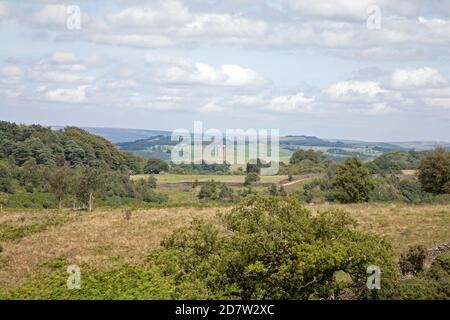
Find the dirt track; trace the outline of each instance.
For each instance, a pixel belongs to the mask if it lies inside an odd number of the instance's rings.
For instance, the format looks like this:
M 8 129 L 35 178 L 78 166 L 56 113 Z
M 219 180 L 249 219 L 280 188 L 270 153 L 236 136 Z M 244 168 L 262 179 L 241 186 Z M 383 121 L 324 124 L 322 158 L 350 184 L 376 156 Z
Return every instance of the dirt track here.
M 293 176 L 293 180 L 289 181 L 288 179 L 284 179 L 275 183 L 281 186 L 287 186 L 295 184 L 308 179 L 320 177 L 320 174 L 306 174 L 304 175 Z M 165 188 L 169 188 L 188 187 L 192 186 L 193 182 L 176 182 L 172 183 L 158 183 L 158 187 Z M 269 187 L 274 183 L 268 182 L 256 182 L 251 185 L 257 187 Z M 225 185 L 231 187 L 239 187 L 243 186 L 243 183 L 237 182 L 221 182 Z M 208 182 L 198 182 L 198 185 L 202 185 Z

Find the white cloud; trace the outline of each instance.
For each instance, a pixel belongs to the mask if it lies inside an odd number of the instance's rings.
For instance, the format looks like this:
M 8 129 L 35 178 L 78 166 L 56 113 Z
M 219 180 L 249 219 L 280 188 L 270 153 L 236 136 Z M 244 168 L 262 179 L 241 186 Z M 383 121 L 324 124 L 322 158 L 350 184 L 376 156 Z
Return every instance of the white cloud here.
M 12 99 L 20 97 L 23 93 L 19 90 L 7 89 L 0 89 L 0 95 L 4 96 L 6 98 L 12 98 Z
M 450 109 L 450 97 L 432 98 L 427 97 L 423 99 L 424 103 L 431 107 L 441 108 L 446 109 Z
M 9 17 L 12 11 L 11 5 L 8 3 L 4 1 L 0 1 L 0 20 L 1 20 L 5 18 Z
M 145 61 L 160 71 L 158 77 L 161 82 L 176 84 L 195 84 L 217 86 L 258 86 L 263 85 L 267 82 L 264 77 L 252 69 L 230 64 L 225 64 L 217 68 L 208 64 L 199 62 L 194 62 L 183 58 L 150 54 L 145 56 Z
M 68 15 L 67 11 L 68 7 L 64 5 L 54 4 L 56 5 L 47 5 L 40 10 L 34 14 L 33 18 L 34 22 L 43 25 L 49 25 L 66 26 L 66 23 Z
M 127 8 L 117 13 L 107 15 L 107 20 L 112 23 L 123 28 L 148 28 L 166 26 L 172 26 L 175 24 L 187 23 L 191 17 L 188 9 L 179 2 L 171 0 L 166 0 L 147 7 L 133 7 Z
M 208 36 L 213 40 L 215 36 L 221 39 L 229 39 L 224 42 L 232 42 L 233 39 L 252 38 L 259 38 L 265 35 L 268 29 L 267 23 L 261 20 L 245 18 L 246 17 L 233 16 L 226 14 L 197 14 L 192 22 L 191 22 L 179 30 L 180 35 L 187 37 L 193 37 Z
M 312 105 L 315 101 L 315 97 L 307 97 L 301 92 L 294 95 L 278 96 L 272 97 L 267 107 L 269 110 L 282 113 L 308 112 L 312 112 Z
M 392 86 L 398 89 L 411 89 L 431 87 L 438 87 L 447 84 L 447 81 L 444 76 L 440 74 L 437 70 L 427 67 L 414 69 L 415 68 L 403 69 L 399 69 L 395 70 L 391 76 L 391 82 Z
M 9 66 L 5 66 L 0 69 L 0 75 L 3 77 L 19 77 L 22 75 L 22 71 L 19 67 L 11 65 L 7 65 Z
M 86 89 L 90 87 L 87 85 L 82 85 L 75 89 L 60 89 L 50 90 L 45 93 L 45 97 L 48 101 L 57 102 L 76 103 L 80 103 L 86 101 Z
M 54 4 L 48 4 L 43 7 L 39 6 L 40 9 L 36 11 L 32 14 L 30 22 L 37 26 L 50 27 L 54 28 L 56 30 L 63 30 L 73 32 L 73 31 L 67 29 L 67 23 L 68 19 L 72 17 L 73 13 L 70 5 Z M 82 30 L 88 31 L 89 27 L 93 27 L 97 26 L 101 24 L 100 22 L 94 23 L 92 19 L 87 13 L 87 11 L 80 7 L 81 15 L 80 19 Z
M 97 34 L 87 35 L 87 39 L 92 42 L 104 44 L 127 46 L 141 48 L 153 48 L 164 47 L 169 46 L 174 44 L 173 40 L 169 37 L 162 35 L 152 35 L 128 34 L 123 35 L 117 34 L 110 34 Z
M 313 1 L 301 0 L 288 0 L 287 2 L 292 10 L 301 15 L 310 16 L 332 18 L 341 18 L 362 20 L 367 18 L 366 9 L 373 4 L 374 0 L 335 0 L 331 1 L 327 0 L 317 0 Z
M 288 6 L 299 15 L 304 16 L 309 16 L 327 18 L 351 20 L 358 20 L 362 21 L 367 19 L 368 15 L 367 10 L 370 6 L 375 5 L 379 6 L 381 10 L 389 11 L 408 16 L 415 15 L 419 9 L 420 1 L 416 0 L 350 0 L 317 0 L 313 1 L 305 0 L 287 0 Z
M 122 89 L 131 88 L 137 86 L 137 82 L 135 80 L 131 79 L 127 79 L 125 80 L 111 81 L 106 84 L 106 88 L 111 89 Z
M 388 92 L 381 87 L 380 83 L 372 81 L 363 81 L 351 80 L 349 81 L 344 81 L 335 83 L 330 86 L 327 90 L 328 95 L 334 100 L 338 102 L 357 102 L 372 101 L 376 99 L 381 95 Z
M 57 63 L 60 64 L 71 64 L 75 62 L 76 61 L 76 57 L 71 53 L 58 51 L 59 52 L 55 52 L 52 56 L 52 60 Z
M 96 77 L 92 76 L 84 75 L 71 72 L 65 72 L 54 70 L 41 70 L 37 69 L 30 72 L 30 79 L 38 81 L 48 82 L 71 83 L 90 83 L 94 81 Z
M 6 84 L 9 85 L 15 85 L 19 82 L 21 81 L 21 77 L 23 73 L 22 69 L 14 65 L 7 65 L 0 68 L 0 83 Z
M 363 113 L 367 113 L 366 114 L 375 116 L 378 115 L 391 114 L 389 113 L 397 112 L 397 110 L 391 107 L 384 102 L 380 103 L 378 103 L 370 105 L 367 110 L 363 110 Z
M 164 111 L 177 110 L 181 109 L 180 103 L 182 100 L 182 98 L 175 96 L 166 96 L 148 97 L 140 92 L 133 92 L 123 105 L 134 108 L 141 108 L 151 110 L 159 110 Z
M 197 111 L 204 113 L 209 113 L 220 112 L 224 110 L 224 108 L 218 105 L 214 102 L 210 102 L 197 109 Z
M 225 7 L 240 9 L 243 5 L 240 0 L 227 5 L 216 5 L 217 9 L 212 11 L 209 6 L 198 4 L 188 6 L 182 1 L 172 0 L 168 1 L 156 0 L 148 4 L 107 10 L 104 16 L 87 14 L 88 9 L 82 10 L 82 32 L 73 32 L 66 29 L 67 7 L 63 5 L 50 4 L 34 12 L 30 21 L 46 30 L 59 25 L 58 39 L 69 41 L 85 41 L 103 44 L 140 48 L 183 47 L 195 46 L 230 45 L 247 48 L 302 48 L 306 46 L 324 48 L 341 48 L 351 54 L 356 54 L 367 59 L 417 59 L 433 52 L 431 48 L 422 45 L 446 48 L 450 45 L 450 33 L 446 32 L 450 26 L 448 17 L 431 19 L 422 17 L 417 18 L 419 12 L 424 15 L 431 12 L 433 17 L 450 13 L 450 6 L 443 1 L 434 1 L 429 6 L 418 0 L 379 0 L 375 1 L 382 9 L 382 29 L 374 31 L 366 29 L 367 8 L 375 3 L 371 0 L 319 0 L 311 2 L 306 0 L 285 0 L 290 5 L 282 12 L 277 12 L 278 19 L 271 19 L 272 11 L 264 12 L 268 7 L 262 6 L 258 14 L 242 14 L 237 10 L 219 11 Z M 302 18 L 292 16 L 292 11 Z

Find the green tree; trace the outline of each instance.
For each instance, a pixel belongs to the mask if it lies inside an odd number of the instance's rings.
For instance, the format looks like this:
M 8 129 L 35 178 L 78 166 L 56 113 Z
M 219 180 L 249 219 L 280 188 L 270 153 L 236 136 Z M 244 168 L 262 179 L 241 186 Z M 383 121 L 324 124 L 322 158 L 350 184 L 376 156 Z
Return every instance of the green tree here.
M 450 193 L 450 152 L 445 150 L 442 148 L 438 148 L 429 152 L 422 159 L 418 169 L 418 177 L 424 191 L 436 194 L 441 194 Z
M 149 190 L 154 189 L 155 189 L 157 185 L 156 186 L 157 181 L 156 181 L 155 177 L 151 176 L 147 179 L 141 179 L 132 182 L 132 189 L 133 197 L 140 200 L 144 200 L 144 199 L 148 193 Z
M 290 164 L 297 164 L 301 162 L 301 161 L 308 160 L 312 162 L 317 164 L 318 163 L 322 160 L 322 154 L 312 149 L 306 150 L 300 149 L 295 151 L 292 155 L 290 159 Z
M 214 180 L 207 182 L 201 186 L 200 190 L 197 196 L 200 200 L 232 200 L 235 198 L 233 190 L 222 183 Z
M 43 186 L 43 171 L 42 166 L 38 166 L 34 158 L 31 158 L 25 162 L 22 167 L 18 168 L 18 179 L 21 185 L 31 192 L 36 188 Z
M 164 161 L 158 158 L 152 158 L 148 159 L 144 167 L 144 173 L 147 174 L 158 174 L 162 172 L 167 172 L 169 169 L 169 165 Z
M 416 300 L 450 300 L 450 253 L 446 253 L 439 256 L 434 260 L 429 268 L 417 273 L 414 277 L 407 278 L 399 283 L 399 287 L 400 295 L 395 299 Z
M 1 163 L 0 164 L 0 192 L 11 193 L 12 191 L 12 174 L 10 169 L 5 165 Z
M 74 141 L 72 140 L 68 140 L 65 146 L 65 155 L 66 159 L 70 164 L 73 168 L 74 167 L 83 165 L 85 158 L 85 151 Z
M 95 198 L 101 189 L 105 180 L 105 174 L 102 170 L 87 167 L 80 170 L 76 176 L 76 195 L 79 200 L 87 207 L 90 213 L 94 208 L 94 204 Z
M 58 202 L 58 208 L 61 209 L 63 201 L 65 197 L 69 196 L 74 189 L 74 181 L 73 177 L 74 173 L 71 169 L 65 166 L 61 166 L 63 167 L 50 168 L 45 172 L 45 177 L 49 191 L 54 194 Z
M 374 185 L 367 168 L 362 163 L 357 157 L 350 157 L 342 164 L 338 164 L 333 183 L 333 192 L 334 198 L 343 203 L 348 203 L 365 202 L 369 201 L 371 192 L 373 191 Z
M 296 200 L 289 197 L 253 197 L 222 217 L 223 224 L 220 228 L 212 224 L 196 220 L 189 226 L 177 230 L 162 243 L 164 249 L 155 252 L 150 258 L 160 266 L 165 273 L 179 279 L 180 291 L 191 283 L 196 283 L 196 292 L 205 292 L 204 298 L 278 299 L 338 299 L 344 292 L 352 298 L 386 298 L 393 294 L 398 274 L 393 252 L 388 243 L 377 236 L 355 230 L 356 223 L 348 214 L 340 210 L 332 210 L 313 215 Z M 383 272 L 383 287 L 376 293 L 370 293 L 366 286 L 367 278 L 367 268 L 371 265 L 377 265 Z M 339 280 L 347 277 L 346 281 Z
M 14 146 L 14 148 L 12 152 L 12 155 L 17 165 L 21 165 L 31 158 L 32 158 L 32 151 L 29 146 L 25 143 L 21 142 L 17 142 Z
M 260 181 L 260 177 L 258 173 L 256 172 L 250 172 L 246 175 L 245 179 L 244 184 L 246 186 L 252 185 L 250 184 Z

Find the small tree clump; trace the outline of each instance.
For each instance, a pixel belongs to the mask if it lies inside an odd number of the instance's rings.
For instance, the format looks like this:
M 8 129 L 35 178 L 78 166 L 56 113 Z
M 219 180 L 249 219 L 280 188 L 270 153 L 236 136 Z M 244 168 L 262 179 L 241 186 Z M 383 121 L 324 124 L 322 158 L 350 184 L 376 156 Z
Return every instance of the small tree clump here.
M 434 194 L 450 194 L 450 151 L 447 151 L 442 148 L 438 148 L 429 152 L 428 152 L 421 162 L 418 169 L 418 178 L 424 191 Z
M 402 274 L 406 275 L 409 274 L 415 274 L 422 271 L 423 269 L 426 258 L 426 249 L 421 245 L 417 245 L 415 246 L 410 246 L 406 254 L 402 254 L 399 261 L 399 264 Z
M 251 172 L 247 174 L 244 182 L 244 185 L 247 186 L 251 185 L 253 183 L 260 181 L 260 177 L 258 173 L 254 172 Z
M 197 197 L 201 200 L 234 200 L 235 196 L 233 190 L 222 183 L 212 180 L 202 185 Z
M 371 178 L 368 170 L 357 157 L 346 158 L 344 163 L 338 165 L 335 177 L 333 183 L 333 192 L 334 198 L 343 203 L 350 203 L 365 202 L 369 201 L 371 193 L 374 188 L 374 184 Z

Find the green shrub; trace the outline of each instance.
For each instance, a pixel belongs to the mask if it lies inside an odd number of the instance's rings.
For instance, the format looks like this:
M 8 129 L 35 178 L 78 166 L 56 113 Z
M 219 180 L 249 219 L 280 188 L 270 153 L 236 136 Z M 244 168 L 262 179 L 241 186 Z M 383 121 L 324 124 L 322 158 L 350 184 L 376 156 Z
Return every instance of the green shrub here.
M 159 193 L 152 190 L 148 190 L 144 196 L 142 200 L 148 203 L 155 203 L 160 204 L 168 202 L 168 196 L 165 194 Z
M 446 253 L 439 256 L 434 260 L 430 268 L 419 273 L 415 276 L 411 278 L 403 280 L 399 283 L 399 290 L 400 294 L 399 299 L 416 300 L 450 300 L 450 254 Z
M 40 209 L 44 208 L 46 209 L 57 208 L 58 205 L 55 197 L 53 194 L 44 192 L 35 192 L 31 193 L 25 192 L 19 192 L 12 194 L 7 198 L 6 202 L 6 206 L 12 208 L 23 208 Z
M 144 173 L 147 174 L 158 174 L 162 172 L 166 172 L 169 171 L 169 167 L 168 163 L 158 158 L 152 158 L 148 159 L 144 167 Z
M 284 187 L 282 186 L 278 187 L 276 184 L 273 184 L 269 187 L 268 192 L 271 196 L 287 196 L 287 193 Z
M 376 295 L 386 298 L 392 295 L 397 274 L 392 252 L 388 244 L 377 236 L 363 233 L 355 230 L 355 221 L 342 211 L 334 210 L 313 215 L 294 199 L 289 197 L 252 197 L 223 217 L 223 227 L 219 228 L 207 222 L 196 220 L 189 226 L 179 229 L 162 242 L 163 249 L 154 251 L 149 257 L 149 262 L 155 264 L 166 276 L 176 279 L 176 286 L 182 288 L 187 284 L 195 283 L 195 292 L 203 292 L 203 298 L 280 299 L 329 299 L 349 290 L 353 298 L 374 297 L 365 287 L 367 277 L 366 270 L 369 265 L 378 265 L 383 271 L 383 287 Z M 337 280 L 335 274 L 341 271 L 351 276 L 351 282 L 344 284 Z
M 234 200 L 235 196 L 233 190 L 222 183 L 212 180 L 202 185 L 197 197 L 201 200 Z
M 418 177 L 423 189 L 427 192 L 435 194 L 450 194 L 450 151 L 447 151 L 442 148 L 438 148 L 429 152 L 422 158 L 418 171 Z
M 245 179 L 244 184 L 246 186 L 252 185 L 250 184 L 260 181 L 260 177 L 258 173 L 254 172 L 250 172 L 246 175 Z
M 423 270 L 424 265 L 426 258 L 426 249 L 420 245 L 415 246 L 411 246 L 406 254 L 402 254 L 399 261 L 400 269 L 403 275 L 411 274 L 415 274 Z
M 13 189 L 12 186 L 12 173 L 9 167 L 1 163 L 0 164 L 0 192 L 11 193 Z
M 357 157 L 346 158 L 345 163 L 337 165 L 336 175 L 333 182 L 333 193 L 335 198 L 342 203 L 348 203 L 365 202 L 369 201 L 374 185 L 367 168 L 363 166 L 363 165 Z
M 14 225 L 6 223 L 0 223 L 0 241 L 8 241 L 21 239 L 29 235 L 42 232 L 53 226 L 58 226 L 63 224 L 68 221 L 68 217 L 64 215 L 60 215 L 56 216 L 52 216 L 39 223 L 35 223 L 23 225 Z

